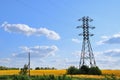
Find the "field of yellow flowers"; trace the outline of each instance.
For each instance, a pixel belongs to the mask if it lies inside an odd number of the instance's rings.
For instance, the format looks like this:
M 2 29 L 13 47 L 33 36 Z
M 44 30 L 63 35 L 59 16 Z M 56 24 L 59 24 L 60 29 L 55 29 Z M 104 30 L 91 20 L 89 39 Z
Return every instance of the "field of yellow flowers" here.
M 33 75 L 51 75 L 52 74 L 58 76 L 56 75 L 61 75 L 66 74 L 66 70 L 30 70 L 30 74 Z M 0 70 L 0 75 L 18 75 L 20 71 L 21 70 Z
M 116 75 L 114 76 L 120 77 L 120 70 L 102 70 L 102 74 L 109 74 L 107 75 L 111 74 Z
M 61 75 L 66 74 L 66 70 L 31 70 L 30 73 L 32 75 L 51 75 L 52 74 L 57 76 Z M 0 75 L 18 75 L 20 71 L 21 70 L 0 70 Z M 104 75 L 108 74 L 109 75 L 113 74 L 118 77 L 120 77 L 120 70 L 102 70 L 102 74 Z M 82 77 L 95 78 L 103 78 L 103 76 L 99 76 L 95 75 L 97 76 L 93 75 L 73 75 L 73 77 Z M 72 75 L 67 75 L 70 76 Z

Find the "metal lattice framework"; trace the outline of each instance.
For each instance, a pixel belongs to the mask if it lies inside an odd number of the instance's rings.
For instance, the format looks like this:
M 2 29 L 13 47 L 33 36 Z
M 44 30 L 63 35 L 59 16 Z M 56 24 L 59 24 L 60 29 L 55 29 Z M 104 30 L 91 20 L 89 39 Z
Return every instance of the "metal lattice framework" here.
M 80 67 L 84 65 L 86 65 L 90 67 L 95 66 L 96 66 L 96 64 L 93 52 L 90 41 L 89 37 L 94 35 L 95 34 L 90 34 L 89 31 L 89 29 L 93 29 L 96 27 L 93 27 L 89 26 L 89 22 L 93 21 L 94 20 L 88 17 L 89 16 L 85 17 L 86 16 L 83 17 L 77 21 L 81 21 L 84 23 L 80 26 L 77 26 L 77 28 L 82 28 L 83 29 L 83 33 L 79 34 L 79 36 L 83 36 L 83 40 L 81 54 L 79 66 Z

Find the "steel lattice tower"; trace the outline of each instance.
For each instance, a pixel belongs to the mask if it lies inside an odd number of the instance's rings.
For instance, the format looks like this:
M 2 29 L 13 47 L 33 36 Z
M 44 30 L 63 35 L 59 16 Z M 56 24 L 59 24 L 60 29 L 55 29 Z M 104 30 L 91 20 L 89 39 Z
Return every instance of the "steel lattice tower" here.
M 93 21 L 94 20 L 88 17 L 89 16 L 85 17 L 86 16 L 83 17 L 77 21 L 82 21 L 82 25 L 81 26 L 77 26 L 77 28 L 82 28 L 83 29 L 83 33 L 79 34 L 79 36 L 83 36 L 83 40 L 81 54 L 79 66 L 79 68 L 84 65 L 91 67 L 96 66 L 96 64 L 93 52 L 90 41 L 89 37 L 94 35 L 89 33 L 89 29 L 93 29 L 96 27 L 93 27 L 89 26 L 89 22 Z

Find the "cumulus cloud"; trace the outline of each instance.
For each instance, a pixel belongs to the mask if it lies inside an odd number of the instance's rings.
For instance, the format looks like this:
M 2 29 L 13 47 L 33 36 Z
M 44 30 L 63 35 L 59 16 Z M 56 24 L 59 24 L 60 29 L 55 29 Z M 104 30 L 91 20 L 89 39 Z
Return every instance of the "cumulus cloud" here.
M 107 36 L 103 36 L 102 39 L 104 40 L 102 40 L 97 43 L 98 45 L 103 44 L 120 44 L 120 32 L 116 34 L 115 34 L 112 36 L 111 37 Z
M 41 46 L 27 47 L 25 46 L 20 48 L 23 50 L 21 50 L 22 52 L 17 54 L 15 53 L 14 52 L 13 56 L 22 58 L 27 57 L 28 54 L 26 53 L 30 52 L 31 53 L 31 57 L 36 58 L 41 58 L 49 56 L 54 56 L 56 51 L 58 50 L 57 46 L 53 45 L 54 46 Z
M 120 64 L 117 63 L 120 62 L 119 55 L 120 57 L 120 49 L 111 49 L 109 50 L 108 50 L 100 52 L 95 52 L 94 56 L 95 54 L 95 57 L 97 64 L 98 65 L 103 69 L 120 69 L 120 68 L 119 68 Z M 114 66 L 115 65 L 117 66 Z
M 72 41 L 76 43 L 80 43 L 80 40 L 76 38 L 73 38 Z
M 111 49 L 113 50 L 108 50 L 104 52 L 103 53 L 107 56 L 116 57 L 120 57 L 120 49 Z
M 38 28 L 33 28 L 25 24 L 10 24 L 6 22 L 2 24 L 2 26 L 4 29 L 6 31 L 10 33 L 19 33 L 23 34 L 27 36 L 36 35 L 34 36 L 39 36 L 43 35 L 49 38 L 50 39 L 56 40 L 60 39 L 60 38 L 59 34 L 54 31 L 50 30 L 46 28 L 40 28 L 36 29 Z
M 96 59 L 99 60 L 112 61 L 120 60 L 119 58 L 120 54 L 120 49 L 112 49 L 108 50 L 99 52 L 95 52 L 94 54 Z

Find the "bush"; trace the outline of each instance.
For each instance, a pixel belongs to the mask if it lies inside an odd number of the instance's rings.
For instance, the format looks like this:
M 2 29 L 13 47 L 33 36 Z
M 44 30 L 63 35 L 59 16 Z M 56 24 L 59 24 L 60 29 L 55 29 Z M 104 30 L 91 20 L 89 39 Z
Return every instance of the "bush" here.
M 40 70 L 40 68 L 38 67 L 36 67 L 35 70 Z
M 75 68 L 77 67 L 72 66 L 67 69 L 67 74 L 84 74 L 97 75 L 101 75 L 102 73 L 100 69 L 96 66 L 97 67 L 93 67 L 89 68 L 88 66 L 84 65 L 80 67 L 80 69 Z
M 76 67 L 72 66 L 70 66 L 67 70 L 67 74 L 78 74 L 79 72 L 79 71 Z
M 88 74 L 97 75 L 101 75 L 102 74 L 101 70 L 97 67 L 91 67 L 89 70 Z
M 79 69 L 79 73 L 82 74 L 88 74 L 89 70 L 89 67 L 85 65 L 81 66 L 81 68 Z
M 26 63 L 19 73 L 21 75 L 27 75 L 28 71 L 28 65 L 27 67 Z

